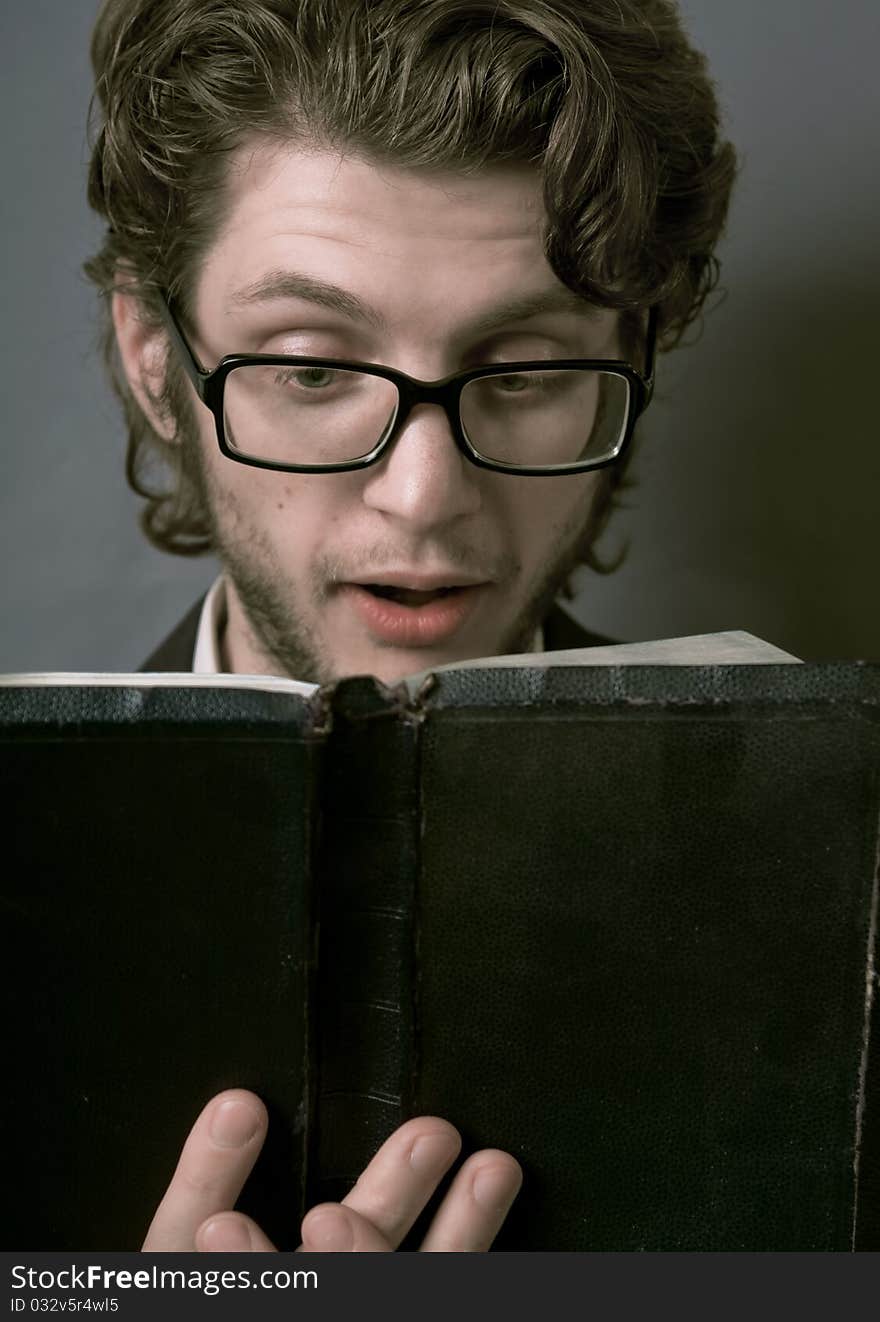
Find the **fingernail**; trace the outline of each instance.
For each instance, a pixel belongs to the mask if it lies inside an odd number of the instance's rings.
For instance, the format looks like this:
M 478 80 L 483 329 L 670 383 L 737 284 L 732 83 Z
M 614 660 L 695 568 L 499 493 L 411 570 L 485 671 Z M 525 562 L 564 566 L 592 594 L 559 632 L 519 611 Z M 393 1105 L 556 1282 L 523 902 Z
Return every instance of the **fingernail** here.
M 236 1218 L 222 1218 L 210 1221 L 200 1229 L 199 1239 L 202 1250 L 210 1252 L 250 1252 L 252 1247 L 248 1224 Z
M 211 1138 L 218 1146 L 226 1148 L 239 1148 L 245 1146 L 256 1133 L 259 1127 L 259 1118 L 251 1106 L 240 1100 L 229 1100 L 222 1103 L 213 1114 L 210 1127 Z
M 427 1174 L 444 1170 L 452 1161 L 458 1150 L 458 1144 L 450 1134 L 436 1133 L 417 1138 L 410 1152 L 410 1164 L 418 1172 Z
M 335 1251 L 344 1252 L 352 1250 L 354 1241 L 353 1229 L 343 1213 L 334 1209 L 315 1212 L 307 1220 L 307 1225 L 303 1226 L 304 1238 L 304 1247 L 324 1251 Z
M 508 1167 L 489 1166 L 479 1170 L 475 1176 L 472 1187 L 472 1194 L 476 1202 L 487 1208 L 498 1208 L 510 1202 L 517 1190 L 517 1186 Z

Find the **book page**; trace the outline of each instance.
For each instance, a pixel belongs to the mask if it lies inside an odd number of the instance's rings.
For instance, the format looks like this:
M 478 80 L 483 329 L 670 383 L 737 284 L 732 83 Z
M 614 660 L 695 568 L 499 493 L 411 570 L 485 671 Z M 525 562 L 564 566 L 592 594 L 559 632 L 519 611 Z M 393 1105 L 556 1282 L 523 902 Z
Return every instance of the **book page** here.
M 478 667 L 519 667 L 583 665 L 714 665 L 800 663 L 798 658 L 743 630 L 633 643 L 544 652 L 507 655 L 462 660 L 431 667 L 402 681 L 414 696 L 429 674 Z M 97 686 L 201 688 L 220 687 L 282 692 L 308 698 L 318 690 L 318 685 L 275 676 L 237 674 L 52 672 L 0 675 L 0 686 Z
M 717 633 L 631 643 L 534 653 L 507 655 L 454 662 L 434 667 L 406 679 L 407 688 L 414 695 L 429 674 L 481 667 L 532 667 L 600 665 L 716 665 L 800 663 L 800 659 L 746 631 L 728 631 Z
M 25 672 L 0 675 L 0 686 L 88 686 L 146 688 L 170 687 L 175 688 L 218 688 L 251 689 L 292 694 L 307 698 L 317 691 L 318 685 L 275 676 L 232 674 L 195 674 L 188 672 L 136 673 L 62 672 Z

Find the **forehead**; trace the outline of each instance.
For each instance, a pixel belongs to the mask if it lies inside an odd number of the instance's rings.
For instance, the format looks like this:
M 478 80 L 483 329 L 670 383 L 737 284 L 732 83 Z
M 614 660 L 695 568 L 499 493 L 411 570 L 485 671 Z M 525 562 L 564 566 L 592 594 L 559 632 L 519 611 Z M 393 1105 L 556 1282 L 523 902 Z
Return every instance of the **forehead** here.
M 223 223 L 203 265 L 197 298 L 200 311 L 226 316 L 237 307 L 236 294 L 259 283 L 269 272 L 299 271 L 350 289 L 377 308 L 386 322 L 423 322 L 423 328 L 475 311 L 512 292 L 522 296 L 555 288 L 565 292 L 546 262 L 543 250 L 545 217 L 539 173 L 528 166 L 501 167 L 469 175 L 406 169 L 334 151 L 252 141 L 235 153 L 228 175 Z
M 265 234 L 289 226 L 293 232 L 318 230 L 353 244 L 372 242 L 383 229 L 396 246 L 417 246 L 423 241 L 528 237 L 539 242 L 545 216 L 538 172 L 527 166 L 498 168 L 470 174 L 408 169 L 333 150 L 253 139 L 238 149 L 232 159 L 227 178 L 226 201 L 227 218 L 220 235 L 220 244 L 233 240 L 236 232 L 251 227 Z

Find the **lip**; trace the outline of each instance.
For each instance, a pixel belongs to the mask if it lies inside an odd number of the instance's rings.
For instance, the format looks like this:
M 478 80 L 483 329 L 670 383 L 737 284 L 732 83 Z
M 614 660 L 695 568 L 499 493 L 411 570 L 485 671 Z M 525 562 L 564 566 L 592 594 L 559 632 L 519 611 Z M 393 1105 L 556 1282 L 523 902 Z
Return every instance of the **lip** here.
M 486 583 L 458 585 L 452 593 L 421 606 L 407 606 L 375 596 L 364 587 L 355 583 L 345 583 L 338 588 L 342 600 L 353 610 L 372 637 L 378 642 L 403 648 L 426 648 L 446 642 L 454 636 L 471 616 L 484 592 L 490 585 Z M 448 579 L 428 581 L 417 576 L 407 576 L 406 582 L 395 576 L 373 577 L 370 582 L 385 586 L 398 586 L 427 591 L 434 587 L 453 586 Z
M 453 571 L 438 571 L 430 574 L 401 570 L 399 571 L 387 571 L 370 576 L 368 579 L 347 583 L 343 586 L 364 586 L 371 584 L 404 588 L 419 591 L 428 591 L 448 587 L 472 587 L 485 584 L 487 580 L 462 575 Z

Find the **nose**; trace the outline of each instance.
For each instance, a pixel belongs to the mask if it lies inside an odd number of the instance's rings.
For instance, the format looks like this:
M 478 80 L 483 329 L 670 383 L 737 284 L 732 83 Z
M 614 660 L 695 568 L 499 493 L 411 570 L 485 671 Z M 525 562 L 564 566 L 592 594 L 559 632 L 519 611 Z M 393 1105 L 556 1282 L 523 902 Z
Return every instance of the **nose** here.
M 447 417 L 439 404 L 419 404 L 413 410 L 403 430 L 381 461 L 365 471 L 366 482 L 363 491 L 363 500 L 368 506 L 423 532 L 477 513 L 481 506 L 481 471 L 468 460 L 456 446 Z

